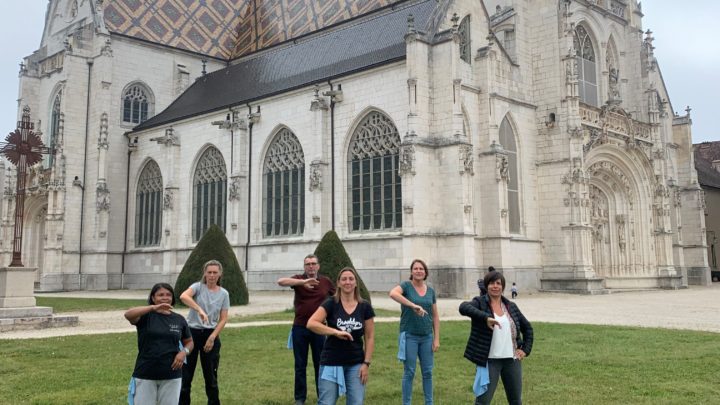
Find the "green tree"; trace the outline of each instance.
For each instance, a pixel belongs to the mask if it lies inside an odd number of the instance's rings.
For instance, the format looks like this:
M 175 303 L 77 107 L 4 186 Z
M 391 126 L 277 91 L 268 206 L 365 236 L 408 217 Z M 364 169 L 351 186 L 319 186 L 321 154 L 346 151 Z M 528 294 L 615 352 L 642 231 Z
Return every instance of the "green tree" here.
M 213 224 L 202 237 L 187 259 L 184 266 L 175 283 L 175 293 L 179 301 L 179 295 L 187 289 L 193 283 L 201 280 L 203 273 L 203 266 L 207 261 L 215 259 L 223 265 L 223 272 L 221 284 L 229 293 L 231 305 L 246 305 L 249 301 L 249 293 L 236 256 L 223 232 L 218 226 Z
M 320 273 L 329 278 L 335 283 L 339 273 L 343 268 L 348 267 L 355 268 L 336 232 L 332 230 L 326 233 L 318 245 L 314 253 L 319 258 L 320 268 Z M 361 295 L 365 300 L 370 301 L 370 295 L 363 281 L 358 274 L 358 281 Z

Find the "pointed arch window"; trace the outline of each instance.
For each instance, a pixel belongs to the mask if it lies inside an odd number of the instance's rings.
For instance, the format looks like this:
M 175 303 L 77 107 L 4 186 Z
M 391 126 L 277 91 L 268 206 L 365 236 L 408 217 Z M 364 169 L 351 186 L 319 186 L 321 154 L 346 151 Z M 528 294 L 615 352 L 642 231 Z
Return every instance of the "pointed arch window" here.
M 136 246 L 142 247 L 147 246 L 155 246 L 159 245 L 161 237 L 162 221 L 162 209 L 161 209 L 163 189 L 163 182 L 161 172 L 157 163 L 151 160 L 144 167 L 139 178 L 136 195 L 136 207 L 135 236 Z
M 123 113 L 122 121 L 127 124 L 139 124 L 147 120 L 151 113 L 152 103 L 149 90 L 141 84 L 137 83 L 130 86 L 123 93 Z
M 265 158 L 263 171 L 264 189 L 263 201 L 264 209 L 264 230 L 265 236 L 301 235 L 304 231 L 305 199 L 305 167 L 303 150 L 296 136 L 288 128 L 283 128 L 275 135 Z
M 471 48 L 470 25 L 470 15 L 466 15 L 462 20 L 458 28 L 458 32 L 460 39 L 460 58 L 467 63 L 471 63 Z
M 520 197 L 519 199 L 519 165 L 516 138 L 513 130 L 507 117 L 505 117 L 500 125 L 499 136 L 499 140 L 507 155 L 508 163 L 508 172 L 507 195 L 508 209 L 509 229 L 510 233 L 517 234 L 521 233 Z
M 574 46 L 576 53 L 576 57 L 578 73 L 578 84 L 580 101 L 589 105 L 598 106 L 598 100 L 597 67 L 595 52 L 591 37 L 583 25 L 578 25 L 575 30 L 574 37 Z
M 222 155 L 218 149 L 211 147 L 202 154 L 195 171 L 193 181 L 193 205 L 192 216 L 193 240 L 197 242 L 212 224 L 217 224 L 224 232 L 226 219 L 227 182 L 226 167 Z
M 348 163 L 349 175 L 349 219 L 351 231 L 367 231 L 397 229 L 402 227 L 402 207 L 401 180 L 399 174 L 399 148 L 401 141 L 398 131 L 390 118 L 379 112 L 370 112 L 362 120 L 353 134 L 349 149 Z
M 51 112 L 50 125 L 49 137 L 48 141 L 48 145 L 52 150 L 56 147 L 58 142 L 61 124 L 61 109 L 62 91 L 58 92 L 53 101 Z M 55 157 L 52 153 L 47 156 L 48 167 L 52 167 Z

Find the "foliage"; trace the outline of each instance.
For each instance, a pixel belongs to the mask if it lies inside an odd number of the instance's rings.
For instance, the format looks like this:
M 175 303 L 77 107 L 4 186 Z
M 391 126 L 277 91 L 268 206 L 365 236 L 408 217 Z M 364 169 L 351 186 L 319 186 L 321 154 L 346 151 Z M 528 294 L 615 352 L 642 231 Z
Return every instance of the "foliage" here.
M 658 404 L 717 403 L 720 393 L 716 374 L 710 371 L 720 369 L 720 356 L 716 356 L 718 335 L 714 333 L 610 326 L 568 325 L 534 323 L 535 341 L 533 352 L 523 363 L 523 380 L 524 402 L 531 404 Z M 1 402 L 11 404 L 89 404 L 124 403 L 137 351 L 136 333 L 125 333 L 22 340 L 5 340 L 0 347 Z M 218 371 L 221 401 L 230 404 L 287 404 L 293 399 L 293 352 L 286 347 L 289 325 L 227 329 L 222 334 L 222 362 Z M 442 321 L 441 349 L 435 354 L 434 380 L 436 404 L 472 404 L 472 385 L 475 367 L 462 357 L 469 330 L 469 321 Z M 403 366 L 396 360 L 398 323 L 377 322 L 376 327 L 376 347 L 370 371 L 366 403 L 375 405 L 398 404 Z M 196 376 L 192 394 L 193 404 L 206 402 L 203 379 Z M 421 403 L 422 391 L 420 375 L 415 376 L 413 403 Z M 502 386 L 497 387 L 494 403 L 507 403 Z M 308 403 L 316 403 L 315 389 L 308 389 Z M 313 378 L 309 375 L 308 384 L 312 388 Z
M 335 231 L 330 230 L 323 236 L 314 253 L 318 257 L 320 265 L 320 273 L 327 277 L 335 283 L 339 273 L 343 268 L 348 267 L 355 268 L 343 245 Z M 363 281 L 358 274 L 358 282 L 362 298 L 370 302 L 370 295 Z
M 223 266 L 223 275 L 220 283 L 230 294 L 230 305 L 247 305 L 249 301 L 249 293 L 236 256 L 223 232 L 217 225 L 212 224 L 202 237 L 187 259 L 183 268 L 177 279 L 174 288 L 177 299 L 193 283 L 201 280 L 203 273 L 203 265 L 210 260 L 218 260 Z

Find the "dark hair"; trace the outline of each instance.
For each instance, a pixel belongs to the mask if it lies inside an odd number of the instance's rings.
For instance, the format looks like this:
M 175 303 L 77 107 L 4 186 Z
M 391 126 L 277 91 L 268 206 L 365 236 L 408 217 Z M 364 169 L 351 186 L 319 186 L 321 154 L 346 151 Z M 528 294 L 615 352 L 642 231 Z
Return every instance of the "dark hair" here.
M 148 305 L 155 305 L 154 300 L 153 302 L 153 297 L 157 292 L 157 291 L 161 289 L 165 289 L 169 291 L 171 293 L 172 299 L 171 305 L 174 306 L 176 302 L 173 287 L 166 283 L 156 283 L 152 288 L 148 297 Z
M 504 277 L 503 274 L 497 271 L 493 270 L 493 271 L 488 272 L 483 279 L 485 287 L 488 288 L 490 284 L 494 282 L 499 279 L 501 282 L 503 292 L 505 290 L 506 282 Z
M 415 259 L 411 262 L 410 266 L 411 274 L 409 278 L 411 281 L 412 279 L 412 270 L 414 266 L 416 263 L 420 263 L 422 266 L 425 272 L 425 276 L 423 280 L 427 280 L 429 273 L 428 267 L 424 261 L 420 259 Z
M 356 285 L 354 291 L 354 297 L 358 303 L 365 302 L 360 293 L 359 281 L 359 277 L 354 269 L 350 267 L 345 267 L 339 271 L 336 280 L 336 289 L 334 297 L 335 302 L 340 302 L 341 294 L 341 288 L 339 288 L 339 282 L 341 277 L 343 273 L 348 272 L 352 273 L 356 281 Z

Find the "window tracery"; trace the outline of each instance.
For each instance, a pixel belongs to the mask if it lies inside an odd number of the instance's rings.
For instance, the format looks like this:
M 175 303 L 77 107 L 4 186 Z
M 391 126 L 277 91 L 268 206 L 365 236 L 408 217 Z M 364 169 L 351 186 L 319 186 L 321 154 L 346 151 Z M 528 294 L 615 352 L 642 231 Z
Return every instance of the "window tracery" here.
M 133 124 L 139 124 L 147 120 L 148 118 L 151 105 L 151 101 L 148 95 L 148 90 L 140 84 L 134 84 L 125 91 L 123 95 L 123 122 Z
M 354 231 L 397 229 L 402 227 L 402 205 L 401 182 L 399 171 L 399 153 L 401 140 L 398 131 L 390 119 L 381 113 L 375 111 L 369 113 L 360 123 L 354 133 L 350 146 L 348 167 L 349 171 L 350 229 Z
M 226 167 L 222 155 L 218 149 L 211 147 L 206 150 L 199 160 L 193 178 L 193 241 L 199 240 L 211 224 L 217 224 L 224 232 L 226 219 L 227 181 Z
M 295 235 L 302 234 L 304 230 L 305 192 L 305 166 L 303 150 L 296 136 L 288 128 L 283 128 L 275 136 L 268 150 L 264 164 L 264 230 L 265 236 Z
M 154 246 L 159 245 L 161 237 L 162 219 L 162 211 L 161 206 L 163 198 L 162 194 L 163 188 L 162 174 L 158 165 L 155 161 L 150 161 L 144 167 L 139 178 L 136 194 L 136 219 L 135 226 L 136 230 L 135 234 L 136 246 Z
M 507 156 L 507 163 L 506 167 L 508 212 L 509 226 L 510 233 L 517 234 L 521 232 L 520 199 L 519 197 L 519 165 L 517 147 L 514 132 L 506 116 L 502 122 L 499 131 L 499 140 Z
M 598 101 L 597 69 L 595 52 L 591 37 L 583 25 L 578 25 L 575 29 L 573 40 L 574 50 L 575 48 L 578 71 L 578 85 L 580 101 L 597 107 Z

